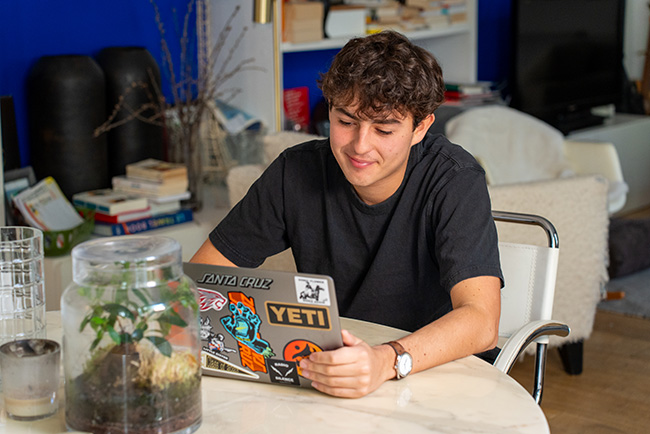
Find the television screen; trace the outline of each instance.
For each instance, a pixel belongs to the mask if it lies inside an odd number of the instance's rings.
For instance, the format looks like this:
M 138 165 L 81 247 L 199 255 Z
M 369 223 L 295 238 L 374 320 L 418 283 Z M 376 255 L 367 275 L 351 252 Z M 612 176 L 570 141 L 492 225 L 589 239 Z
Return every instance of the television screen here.
M 542 119 L 566 133 L 572 130 L 603 121 L 589 114 L 592 107 L 618 103 L 622 95 L 624 0 L 514 0 L 512 14 L 512 36 L 511 106 Z

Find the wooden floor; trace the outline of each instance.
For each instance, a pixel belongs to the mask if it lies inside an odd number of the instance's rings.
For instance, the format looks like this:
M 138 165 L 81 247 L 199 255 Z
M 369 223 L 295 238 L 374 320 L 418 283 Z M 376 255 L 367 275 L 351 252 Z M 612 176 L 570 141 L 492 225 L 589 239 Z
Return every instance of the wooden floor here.
M 573 377 L 564 372 L 557 349 L 550 349 L 548 357 L 544 393 L 541 407 L 547 417 L 552 434 L 577 433 L 650 433 L 650 321 L 614 313 L 598 311 L 592 335 L 584 344 L 584 361 L 582 374 Z M 527 389 L 531 390 L 534 359 L 528 355 L 512 369 L 511 375 Z

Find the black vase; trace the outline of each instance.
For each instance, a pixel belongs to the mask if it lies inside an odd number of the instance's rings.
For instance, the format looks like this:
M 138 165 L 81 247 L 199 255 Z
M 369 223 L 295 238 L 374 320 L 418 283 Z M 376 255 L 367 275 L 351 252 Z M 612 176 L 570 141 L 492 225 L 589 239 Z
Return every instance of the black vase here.
M 121 107 L 112 122 L 119 122 L 132 117 L 121 125 L 107 132 L 109 155 L 109 176 L 113 176 L 125 174 L 125 165 L 148 158 L 164 159 L 163 132 L 160 119 L 156 119 L 157 125 L 141 119 L 152 119 L 160 111 L 157 106 L 161 87 L 160 69 L 155 60 L 148 50 L 143 47 L 108 47 L 101 50 L 96 58 L 104 73 L 106 81 L 106 112 L 111 115 L 119 102 Z M 133 118 L 134 111 L 138 113 L 138 117 Z
M 29 119 L 30 157 L 38 180 L 50 175 L 56 180 L 64 194 L 69 198 L 75 193 L 111 186 L 107 168 L 108 154 L 106 136 L 93 137 L 94 130 L 106 120 L 104 74 L 93 57 L 77 55 L 42 56 L 30 69 L 27 79 L 27 97 Z

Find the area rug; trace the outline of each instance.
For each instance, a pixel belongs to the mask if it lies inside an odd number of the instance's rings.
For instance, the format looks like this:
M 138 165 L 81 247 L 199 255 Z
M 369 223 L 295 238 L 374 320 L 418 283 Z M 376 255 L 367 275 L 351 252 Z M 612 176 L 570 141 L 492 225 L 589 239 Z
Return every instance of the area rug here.
M 600 302 L 598 306 L 599 310 L 614 312 L 650 319 L 650 268 L 638 272 L 620 277 L 615 278 L 609 281 L 606 287 L 608 291 L 621 291 L 625 294 L 624 298 L 617 300 L 605 300 Z

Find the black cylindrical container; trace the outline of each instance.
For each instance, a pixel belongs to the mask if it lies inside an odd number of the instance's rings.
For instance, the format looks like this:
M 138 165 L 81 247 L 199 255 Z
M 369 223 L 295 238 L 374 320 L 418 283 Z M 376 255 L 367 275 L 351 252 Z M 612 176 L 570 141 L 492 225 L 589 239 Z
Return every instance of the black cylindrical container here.
M 56 180 L 65 195 L 69 198 L 75 193 L 111 186 L 108 174 L 108 154 L 106 136 L 94 137 L 92 132 L 106 120 L 104 75 L 100 67 L 92 57 L 79 55 L 42 56 L 31 68 L 27 80 L 30 145 L 30 156 L 35 173 L 39 179 L 50 175 Z
M 98 53 L 97 60 L 104 72 L 106 80 L 106 110 L 109 115 L 113 112 L 120 99 L 122 106 L 113 122 L 119 122 L 129 117 L 133 118 L 123 124 L 107 132 L 109 155 L 109 176 L 125 174 L 125 165 L 147 158 L 164 159 L 163 131 L 161 126 L 141 120 L 151 119 L 159 109 L 155 107 L 160 96 L 161 82 L 159 67 L 150 52 L 145 47 L 106 47 Z M 138 113 L 140 118 L 134 118 L 132 113 Z M 157 122 L 161 122 L 160 117 Z

